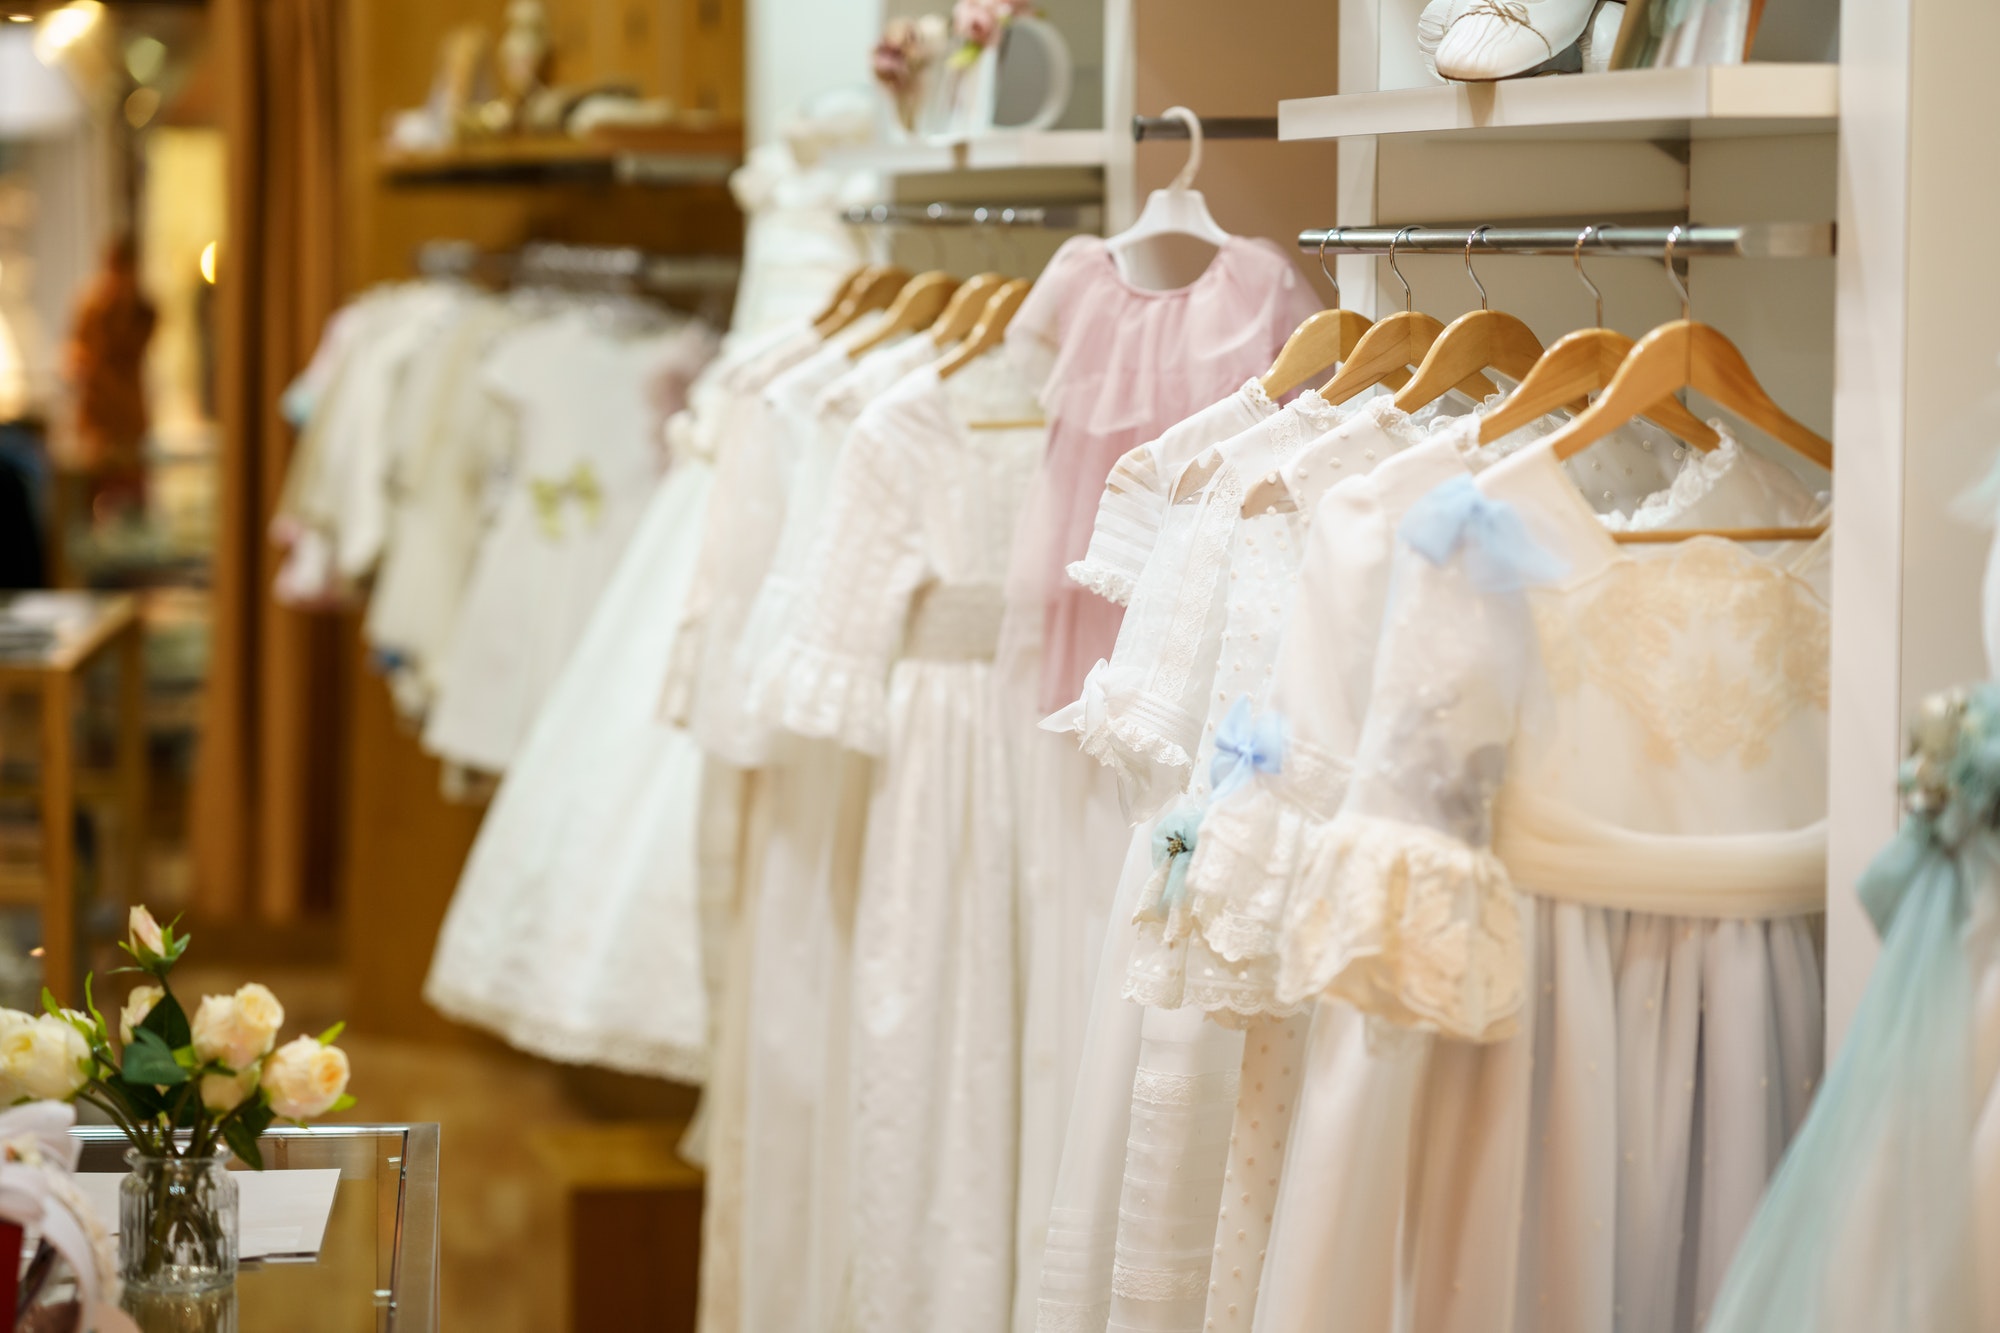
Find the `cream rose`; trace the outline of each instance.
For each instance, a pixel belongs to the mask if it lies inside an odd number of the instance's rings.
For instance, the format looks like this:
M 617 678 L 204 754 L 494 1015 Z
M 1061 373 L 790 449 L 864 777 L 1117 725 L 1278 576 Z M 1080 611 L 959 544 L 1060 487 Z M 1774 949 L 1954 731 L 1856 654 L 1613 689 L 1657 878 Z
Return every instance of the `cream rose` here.
M 345 1091 L 351 1073 L 347 1056 L 336 1046 L 322 1046 L 314 1037 L 302 1036 L 275 1050 L 264 1063 L 262 1085 L 269 1094 L 271 1107 L 277 1116 L 290 1119 L 306 1119 L 326 1113 Z
M 121 1043 L 127 1045 L 133 1043 L 135 1031 L 165 995 L 164 988 L 156 985 L 139 985 L 128 995 L 120 1016 L 119 1029 Z
M 202 1063 L 219 1062 L 233 1070 L 245 1070 L 270 1050 L 284 1018 L 283 1007 L 266 987 L 252 982 L 240 988 L 233 996 L 206 996 L 202 1000 L 191 1026 L 195 1053 Z
M 163 955 L 165 947 L 161 929 L 145 906 L 135 906 L 130 909 L 128 920 L 129 941 L 135 950 L 143 949 L 157 956 Z
M 67 1100 L 88 1081 L 90 1050 L 82 1035 L 66 1020 L 49 1014 L 30 1021 L 11 1025 L 0 1039 L 0 1064 L 27 1096 L 49 1100 Z
M 235 1109 L 254 1093 L 258 1085 L 258 1072 L 253 1068 L 236 1074 L 210 1073 L 201 1076 L 200 1095 L 204 1106 L 211 1111 L 224 1114 Z

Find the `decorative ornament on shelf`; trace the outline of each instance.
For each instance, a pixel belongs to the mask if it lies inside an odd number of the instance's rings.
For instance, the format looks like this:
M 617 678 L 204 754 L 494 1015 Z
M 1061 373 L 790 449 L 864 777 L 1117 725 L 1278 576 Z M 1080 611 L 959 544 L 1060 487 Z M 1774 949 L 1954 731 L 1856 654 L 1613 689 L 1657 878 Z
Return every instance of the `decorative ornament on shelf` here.
M 1052 128 L 1068 106 L 1074 76 L 1069 46 L 1058 29 L 1041 17 L 1031 0 L 957 0 L 952 12 L 952 32 L 956 41 L 925 125 L 933 139 L 956 142 L 999 131 L 1034 132 Z
M 1756 38 L 1762 5 L 1754 0 L 1523 0 L 1430 0 L 1417 20 L 1417 43 L 1425 68 L 1444 81 L 1480 82 L 1561 73 L 1596 73 L 1611 70 L 1743 63 Z
M 916 133 L 920 117 L 930 97 L 936 67 L 949 41 L 949 28 L 945 19 L 935 14 L 915 19 L 899 18 L 889 22 L 871 55 L 872 76 L 890 98 L 896 122 L 905 133 Z
M 334 1042 L 343 1025 L 277 1046 L 285 1011 L 275 996 L 258 982 L 202 999 L 191 1019 L 171 990 L 169 976 L 191 941 L 140 907 L 131 908 L 128 939 L 120 944 L 135 965 L 117 970 L 151 977 L 131 990 L 112 1027 L 93 1002 L 91 977 L 85 983 L 86 1012 L 63 1009 L 46 989 L 40 1017 L 0 1008 L 0 1075 L 16 1099 L 79 1101 L 103 1111 L 131 1142 L 132 1173 L 121 1188 L 120 1267 L 125 1284 L 140 1291 L 200 1291 L 228 1285 L 237 1269 L 236 1188 L 225 1167 L 231 1152 L 254 1170 L 264 1166 L 258 1139 L 276 1120 L 302 1121 L 350 1107 L 348 1057 Z

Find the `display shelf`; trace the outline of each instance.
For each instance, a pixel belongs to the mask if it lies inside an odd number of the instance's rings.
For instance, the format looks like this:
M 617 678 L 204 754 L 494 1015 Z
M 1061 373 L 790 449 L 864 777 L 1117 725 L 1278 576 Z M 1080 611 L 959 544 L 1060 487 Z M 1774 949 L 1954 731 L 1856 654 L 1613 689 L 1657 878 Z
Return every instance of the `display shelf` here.
M 1038 168 L 1102 168 L 1108 156 L 1105 131 L 1089 129 L 1015 133 L 1002 132 L 951 142 L 882 143 L 831 151 L 826 163 L 837 170 L 874 172 L 886 175 L 932 174 L 968 171 Z
M 1832 131 L 1839 117 L 1837 65 L 1768 63 L 1552 76 L 1477 84 L 1455 84 L 1288 100 L 1279 103 L 1279 137 L 1284 140 L 1313 140 L 1376 135 L 1421 135 L 1438 137 L 1603 138 L 1669 140 Z
M 740 125 L 699 128 L 631 129 L 601 132 L 583 140 L 560 137 L 517 137 L 470 143 L 442 150 L 414 152 L 385 151 L 379 162 L 383 177 L 396 186 L 487 184 L 615 183 L 663 186 L 723 182 L 742 160 L 743 138 Z

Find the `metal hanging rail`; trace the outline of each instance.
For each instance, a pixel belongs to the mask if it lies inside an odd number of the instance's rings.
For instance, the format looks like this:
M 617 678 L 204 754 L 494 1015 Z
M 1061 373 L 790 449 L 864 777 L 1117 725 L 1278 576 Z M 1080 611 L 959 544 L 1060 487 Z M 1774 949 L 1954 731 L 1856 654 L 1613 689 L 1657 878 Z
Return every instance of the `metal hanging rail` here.
M 1835 236 L 1833 223 L 1758 223 L 1729 226 L 1680 226 L 1595 224 L 1581 248 L 1586 255 L 1663 258 L 1671 237 L 1675 257 L 1811 258 L 1834 255 Z M 1297 247 L 1306 253 L 1388 255 L 1393 245 L 1397 254 L 1443 253 L 1464 254 L 1470 236 L 1474 254 L 1573 255 L 1585 225 L 1566 227 L 1403 227 L 1376 225 L 1303 230 L 1298 234 Z
M 1210 140 L 1276 140 L 1278 136 L 1278 122 L 1276 117 L 1200 117 L 1203 138 Z M 1132 119 L 1132 133 L 1135 141 L 1154 140 L 1188 140 L 1189 135 L 1186 123 L 1176 117 L 1135 115 Z
M 848 207 L 841 216 L 848 225 L 1027 228 L 1055 230 L 1096 231 L 1101 227 L 1102 207 L 1092 204 L 997 206 L 971 206 L 934 203 L 926 205 L 882 204 Z

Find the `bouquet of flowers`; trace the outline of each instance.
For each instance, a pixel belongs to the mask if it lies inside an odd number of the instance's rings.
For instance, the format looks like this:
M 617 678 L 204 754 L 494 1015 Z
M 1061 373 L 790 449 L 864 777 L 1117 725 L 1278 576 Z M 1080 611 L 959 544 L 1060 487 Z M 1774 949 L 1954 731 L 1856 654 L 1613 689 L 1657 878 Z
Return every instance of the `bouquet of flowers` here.
M 931 72 L 947 44 L 947 24 L 941 16 L 929 15 L 916 19 L 900 18 L 890 21 L 872 54 L 871 65 L 874 78 L 890 96 L 899 122 L 905 130 L 914 131 L 928 93 Z
M 191 941 L 171 924 L 161 927 L 143 906 L 131 908 L 125 951 L 135 964 L 118 970 L 152 978 L 131 990 L 117 1019 L 117 1042 L 85 983 L 86 1012 L 63 1009 L 45 988 L 40 1017 L 0 1008 L 0 1102 L 34 1099 L 86 1102 L 107 1114 L 145 1158 L 207 1160 L 225 1144 L 249 1167 L 263 1169 L 258 1139 L 278 1118 L 296 1122 L 350 1107 L 348 1058 L 334 1043 L 343 1025 L 276 1046 L 285 1011 L 274 994 L 260 983 L 245 984 L 232 995 L 204 996 L 191 1020 L 167 981 Z
M 999 40 L 1005 29 L 1015 18 L 1031 14 L 1036 10 L 1032 0 L 956 0 L 952 13 L 952 30 L 959 43 L 950 58 L 952 66 L 959 68 L 969 66 L 989 47 Z

